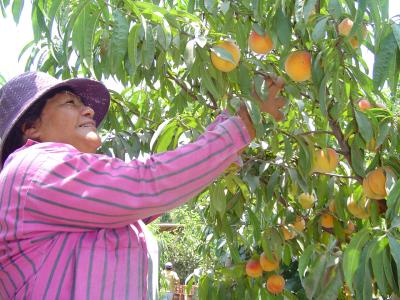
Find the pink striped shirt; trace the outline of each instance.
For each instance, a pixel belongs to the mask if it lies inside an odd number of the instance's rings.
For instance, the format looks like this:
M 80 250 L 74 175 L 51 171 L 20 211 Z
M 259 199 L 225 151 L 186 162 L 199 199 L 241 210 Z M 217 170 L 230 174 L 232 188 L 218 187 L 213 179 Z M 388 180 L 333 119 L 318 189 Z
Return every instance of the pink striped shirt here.
M 0 299 L 147 299 L 147 286 L 148 252 L 143 232 L 144 220 L 165 212 L 180 205 L 200 192 L 237 159 L 237 152 L 248 144 L 249 136 L 244 124 L 239 117 L 220 117 L 218 121 L 207 129 L 199 139 L 176 150 L 154 155 L 145 162 L 134 160 L 128 163 L 102 155 L 80 153 L 71 145 L 55 143 L 36 143 L 31 141 L 10 156 L 0 174 Z

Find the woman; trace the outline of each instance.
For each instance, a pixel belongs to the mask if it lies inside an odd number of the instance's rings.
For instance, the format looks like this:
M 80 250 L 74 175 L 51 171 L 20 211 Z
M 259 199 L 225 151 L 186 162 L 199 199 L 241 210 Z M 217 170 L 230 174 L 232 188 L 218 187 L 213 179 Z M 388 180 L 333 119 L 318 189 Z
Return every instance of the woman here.
M 174 150 L 153 156 L 145 162 L 134 160 L 127 163 L 117 159 L 95 153 L 101 142 L 96 129 L 108 110 L 110 96 L 106 88 L 99 82 L 87 79 L 75 79 L 60 81 L 44 73 L 27 72 L 9 81 L 0 89 L 0 158 L 0 299 L 147 299 L 148 250 L 144 236 L 145 223 L 192 198 L 209 184 L 238 158 L 238 154 L 254 136 L 254 130 L 247 111 L 241 107 L 236 118 L 221 114 L 198 140 Z M 270 89 L 270 99 L 274 98 L 283 85 L 273 83 L 274 89 Z

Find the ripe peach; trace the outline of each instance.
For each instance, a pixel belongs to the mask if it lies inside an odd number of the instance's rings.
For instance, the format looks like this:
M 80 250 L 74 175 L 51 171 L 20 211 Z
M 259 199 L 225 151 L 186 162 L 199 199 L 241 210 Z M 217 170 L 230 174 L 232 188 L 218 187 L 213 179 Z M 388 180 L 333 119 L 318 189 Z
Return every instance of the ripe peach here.
M 236 68 L 239 62 L 240 58 L 240 49 L 234 41 L 230 40 L 226 40 L 219 43 L 212 48 L 220 48 L 224 49 L 229 52 L 232 56 L 234 64 L 230 61 L 218 56 L 213 50 L 211 53 L 211 61 L 215 68 L 223 72 L 229 72 Z
M 281 293 L 284 289 L 285 285 L 285 281 L 283 277 L 280 275 L 272 275 L 267 279 L 266 286 L 268 291 L 273 294 L 277 294 Z
M 288 75 L 292 80 L 300 82 L 311 79 L 311 54 L 307 51 L 301 50 L 290 53 L 285 62 L 285 70 Z
M 246 273 L 249 277 L 256 278 L 262 276 L 263 271 L 260 264 L 259 260 L 250 259 L 246 264 Z
M 363 112 L 371 108 L 372 106 L 370 102 L 366 99 L 360 99 L 358 102 L 359 109 Z
M 295 230 L 294 232 L 293 228 L 289 228 L 288 226 L 282 225 L 281 228 L 283 235 L 285 240 L 289 240 L 294 238 L 296 235 Z
M 348 36 L 351 31 L 351 30 L 353 26 L 353 21 L 351 19 L 347 18 L 345 18 L 339 23 L 338 28 L 339 34 L 343 35 L 344 36 Z
M 334 226 L 334 217 L 331 215 L 327 213 L 325 213 L 321 215 L 320 220 L 321 226 L 325 228 L 333 228 Z
M 338 156 L 335 150 L 330 148 L 326 148 L 328 149 L 318 149 L 314 151 L 313 168 L 313 172 L 329 173 L 335 170 L 337 166 L 338 162 Z
M 248 41 L 249 46 L 252 51 L 258 54 L 266 54 L 273 49 L 273 44 L 271 39 L 267 33 L 263 35 L 259 35 L 256 31 L 252 31 L 250 34 Z
M 300 232 L 304 231 L 305 227 L 305 222 L 304 218 L 300 216 L 296 216 L 296 220 L 293 224 L 293 226 L 296 230 Z
M 353 35 L 349 40 L 350 43 L 353 49 L 354 49 L 358 48 L 360 43 L 359 39 L 357 35 Z M 367 34 L 367 30 L 365 26 L 363 26 L 362 29 L 362 38 L 361 42 L 366 38 Z
M 357 49 L 359 46 L 359 42 L 357 37 L 355 36 L 353 36 L 349 41 L 353 49 Z
M 363 191 L 366 197 L 378 200 L 383 199 L 387 196 L 386 189 L 386 174 L 384 169 L 382 168 L 378 168 L 374 170 L 370 172 L 369 172 L 363 180 Z
M 305 209 L 307 209 L 312 208 L 315 200 L 314 196 L 308 193 L 303 193 L 299 195 L 298 200 L 301 206 Z
M 345 229 L 344 228 L 344 232 L 347 234 L 350 234 L 354 232 L 355 230 L 355 226 L 354 224 L 350 219 L 347 223 L 347 225 Z
M 273 256 L 273 259 L 272 260 L 268 259 L 264 252 L 263 252 L 260 257 L 260 264 L 262 269 L 267 272 L 277 270 L 279 267 L 279 260 L 275 254 L 271 255 Z
M 364 197 L 357 202 L 354 199 L 350 198 L 349 199 L 347 203 L 347 208 L 350 213 L 357 218 L 361 219 L 365 219 L 369 218 L 370 214 L 370 202 Z

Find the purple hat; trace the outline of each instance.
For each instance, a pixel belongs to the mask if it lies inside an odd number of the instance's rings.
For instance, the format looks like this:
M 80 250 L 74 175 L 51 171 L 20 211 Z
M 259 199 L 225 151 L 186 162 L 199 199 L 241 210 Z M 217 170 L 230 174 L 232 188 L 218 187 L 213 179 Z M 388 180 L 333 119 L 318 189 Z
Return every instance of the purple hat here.
M 55 89 L 61 88 L 65 88 L 69 89 L 81 98 L 84 104 L 92 108 L 95 112 L 94 119 L 98 126 L 108 111 L 110 100 L 110 95 L 106 87 L 100 82 L 84 78 L 79 78 L 62 81 L 55 78 L 45 73 L 39 72 L 27 72 L 15 77 L 6 83 L 0 90 L 0 157 L 1 159 L 4 143 L 9 133 L 18 120 L 31 106 L 34 103 L 43 96 Z

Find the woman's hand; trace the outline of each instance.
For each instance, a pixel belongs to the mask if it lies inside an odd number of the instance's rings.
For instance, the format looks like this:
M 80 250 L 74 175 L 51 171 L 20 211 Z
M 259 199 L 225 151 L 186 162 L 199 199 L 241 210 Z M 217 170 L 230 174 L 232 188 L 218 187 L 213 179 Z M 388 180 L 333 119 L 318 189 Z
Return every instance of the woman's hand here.
M 264 80 L 268 86 L 268 96 L 264 99 L 262 98 L 256 93 L 255 88 L 253 88 L 252 95 L 257 101 L 260 107 L 260 111 L 269 113 L 276 121 L 283 121 L 284 115 L 279 109 L 285 105 L 286 101 L 283 97 L 277 95 L 283 88 L 285 84 L 283 78 L 277 76 L 272 74 L 263 74 Z
M 284 115 L 279 109 L 283 107 L 287 101 L 282 97 L 277 95 L 283 88 L 285 84 L 283 78 L 273 75 L 263 75 L 263 76 L 268 85 L 268 96 L 266 99 L 262 99 L 253 88 L 253 96 L 257 101 L 260 107 L 260 111 L 269 113 L 277 122 L 283 120 Z M 246 126 L 251 139 L 255 139 L 256 132 L 250 116 L 245 105 L 243 103 L 238 110 L 238 116 L 240 116 Z

